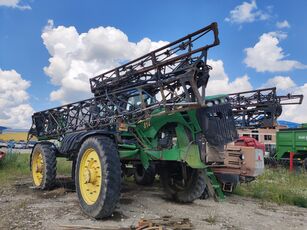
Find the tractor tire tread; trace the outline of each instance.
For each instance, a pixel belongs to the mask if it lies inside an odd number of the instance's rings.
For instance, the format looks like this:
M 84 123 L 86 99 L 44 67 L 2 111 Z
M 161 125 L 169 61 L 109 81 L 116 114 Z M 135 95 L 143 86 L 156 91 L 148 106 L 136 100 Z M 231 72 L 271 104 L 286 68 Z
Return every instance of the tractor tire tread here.
M 153 185 L 155 179 L 156 173 L 156 171 L 154 165 L 149 165 L 149 166 L 146 170 L 143 168 L 143 175 L 139 175 L 138 172 L 138 171 L 136 168 L 134 175 L 134 179 L 136 183 L 136 184 L 145 186 L 149 186 Z M 142 167 L 144 166 L 140 164 L 135 167 Z
M 40 143 L 42 144 L 38 144 L 42 151 L 41 151 L 43 156 L 45 168 L 44 171 L 43 179 L 42 183 L 39 187 L 40 189 L 45 190 L 50 190 L 54 188 L 56 180 L 56 173 L 57 169 L 56 165 L 57 163 L 56 158 L 56 154 L 52 148 L 52 145 L 50 144 Z
M 85 140 L 82 145 L 77 159 L 76 170 L 75 174 L 77 179 L 75 180 L 77 193 L 79 198 L 81 207 L 85 213 L 96 219 L 100 219 L 108 217 L 112 214 L 115 208 L 119 201 L 120 196 L 121 184 L 121 165 L 119 156 L 116 145 L 112 139 L 105 136 L 101 137 L 91 137 Z M 99 197 L 95 204 L 94 203 L 95 208 L 91 208 L 82 201 L 82 196 L 78 184 L 78 168 L 80 164 L 81 156 L 80 154 L 86 149 L 88 145 L 96 146 L 100 150 L 97 152 L 100 157 L 103 172 L 105 179 L 102 183 L 106 188 L 104 189 L 105 195 Z
M 195 175 L 189 187 L 182 191 L 175 191 L 170 188 L 168 184 L 168 176 L 167 169 L 163 169 L 161 172 L 160 176 L 160 180 L 168 198 L 170 198 L 175 201 L 181 203 L 190 203 L 199 198 L 200 198 L 204 191 L 206 187 L 204 171 L 202 170 L 196 170 Z

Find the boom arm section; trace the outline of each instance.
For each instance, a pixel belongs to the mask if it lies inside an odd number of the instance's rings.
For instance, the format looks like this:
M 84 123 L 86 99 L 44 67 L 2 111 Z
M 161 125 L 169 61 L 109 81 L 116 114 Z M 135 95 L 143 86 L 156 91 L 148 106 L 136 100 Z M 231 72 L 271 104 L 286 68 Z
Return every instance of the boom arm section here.
M 282 105 L 290 105 L 301 104 L 303 99 L 303 95 L 293 95 L 289 94 L 282 96 L 278 96 L 276 92 L 276 87 L 272 88 L 268 88 L 229 94 L 229 99 L 231 104 L 234 117 L 237 128 L 262 128 L 275 127 L 277 118 L 282 114 Z
M 219 44 L 218 31 L 217 22 L 212 24 L 145 55 L 116 68 L 91 79 L 90 80 L 91 89 L 96 97 L 55 108 L 35 113 L 32 117 L 33 122 L 29 133 L 43 139 L 59 138 L 67 133 L 85 130 L 97 129 L 116 130 L 116 126 L 122 121 L 129 123 L 134 123 L 152 115 L 152 111 L 163 112 L 181 111 L 190 108 L 200 107 L 205 105 L 205 90 L 209 77 L 209 71 L 211 67 L 207 65 L 207 50 Z
M 203 100 L 198 90 L 202 85 L 204 91 L 209 77 L 208 73 L 211 67 L 206 65 L 207 59 L 207 53 L 208 49 L 219 44 L 217 22 L 212 24 L 177 40 L 123 65 L 90 79 L 91 90 L 95 96 L 124 92 L 137 88 L 144 90 L 149 94 L 153 96 L 159 94 L 160 101 L 165 103 L 166 100 L 172 98 L 174 102 L 180 100 L 184 97 L 186 101 L 197 101 L 200 105 Z M 209 32 L 214 36 L 207 42 Z

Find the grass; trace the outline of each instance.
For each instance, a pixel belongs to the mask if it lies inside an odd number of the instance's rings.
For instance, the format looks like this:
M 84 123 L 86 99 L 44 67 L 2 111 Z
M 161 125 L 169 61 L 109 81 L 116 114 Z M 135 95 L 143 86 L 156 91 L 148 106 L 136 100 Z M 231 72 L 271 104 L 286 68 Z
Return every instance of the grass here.
M 10 154 L 7 154 L 5 158 L 1 161 L 0 162 L 0 183 L 1 185 L 6 184 L 17 178 L 26 177 L 30 178 L 31 177 L 30 166 L 29 167 L 30 154 L 25 154 L 14 153 Z M 70 176 L 71 174 L 71 162 L 66 160 L 65 158 L 57 158 L 57 174 L 59 175 Z
M 258 198 L 264 201 L 272 201 L 279 204 L 289 204 L 307 208 L 307 172 L 305 171 L 290 173 L 286 168 L 275 168 L 277 169 L 267 168 L 263 175 L 259 176 L 256 180 L 250 183 L 239 185 L 233 193 L 243 196 Z M 14 153 L 10 154 L 7 154 L 6 158 L 0 162 L 0 185 L 5 185 L 18 178 L 31 178 L 31 175 L 29 165 L 30 154 L 23 154 Z M 71 162 L 66 160 L 65 158 L 57 158 L 57 175 L 71 176 Z M 207 221 L 212 222 L 210 217 Z
M 302 170 L 299 172 L 290 172 L 284 168 L 267 168 L 264 173 L 260 176 L 254 181 L 250 183 L 241 185 L 236 188 L 234 192 L 236 194 L 244 196 L 258 198 L 264 201 L 272 201 L 279 204 L 286 204 L 295 205 L 301 207 L 307 208 L 307 172 Z
M 204 219 L 206 222 L 212 225 L 216 224 L 217 222 L 217 216 L 212 214 L 211 214 L 206 218 Z
M 67 161 L 66 158 L 57 158 L 57 173 L 58 175 L 71 176 L 72 161 L 71 163 L 71 161 Z
M 1 185 L 6 184 L 12 180 L 13 180 L 18 177 L 22 177 L 28 174 L 30 174 L 29 167 L 29 154 L 19 154 L 13 153 L 11 154 L 7 154 L 5 158 L 1 161 L 0 162 L 0 181 Z

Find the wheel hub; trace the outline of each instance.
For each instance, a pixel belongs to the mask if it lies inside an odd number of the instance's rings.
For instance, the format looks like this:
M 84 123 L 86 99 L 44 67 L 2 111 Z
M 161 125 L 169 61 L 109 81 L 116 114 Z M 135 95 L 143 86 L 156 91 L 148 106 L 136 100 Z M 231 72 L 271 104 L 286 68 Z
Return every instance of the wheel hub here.
M 85 184 L 89 183 L 90 181 L 90 176 L 91 178 L 90 174 L 90 170 L 86 169 L 84 172 L 83 177 L 84 175 Z
M 41 152 L 36 152 L 33 154 L 32 163 L 32 175 L 34 183 L 36 186 L 40 186 L 43 180 L 44 168 L 44 163 L 43 159 L 42 154 Z
M 38 163 L 36 166 L 36 172 L 38 173 L 42 173 L 43 171 L 43 169 L 42 164 Z
M 101 188 L 101 182 L 102 172 L 100 168 L 100 161 L 99 157 L 97 153 L 94 149 L 87 149 L 83 154 L 82 158 L 81 159 L 79 171 L 79 180 L 81 193 L 83 198 L 86 203 L 90 205 L 94 204 L 97 200 L 99 196 Z
M 85 184 L 90 183 L 95 184 L 95 183 L 97 180 L 97 176 L 96 169 L 94 168 L 90 168 L 92 169 L 87 169 L 85 170 L 83 175 L 85 183 Z

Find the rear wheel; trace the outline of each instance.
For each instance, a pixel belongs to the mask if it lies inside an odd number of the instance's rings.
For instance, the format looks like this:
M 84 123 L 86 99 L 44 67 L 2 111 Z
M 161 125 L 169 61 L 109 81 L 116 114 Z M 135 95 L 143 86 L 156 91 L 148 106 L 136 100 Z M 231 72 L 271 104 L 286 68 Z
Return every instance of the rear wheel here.
M 139 164 L 135 166 L 134 178 L 137 184 L 142 185 L 149 186 L 153 184 L 155 179 L 156 172 L 155 170 L 155 166 L 151 164 L 149 166 L 147 169 L 144 168 L 142 164 Z
M 192 202 L 200 197 L 205 189 L 205 179 L 203 170 L 199 169 L 194 169 L 187 166 L 184 164 L 175 162 L 166 164 L 161 167 L 160 176 L 160 180 L 168 197 L 178 202 L 187 203 Z
M 45 144 L 41 143 L 36 145 L 31 155 L 31 164 L 32 180 L 35 187 L 40 189 L 47 190 L 53 188 L 55 183 L 56 173 L 56 154 L 54 149 L 52 145 L 50 144 Z
M 82 145 L 77 158 L 75 178 L 76 188 L 77 193 L 82 210 L 88 215 L 97 219 L 108 217 L 112 214 L 119 200 L 121 183 L 121 166 L 118 151 L 113 141 L 109 137 L 92 137 L 87 139 Z

